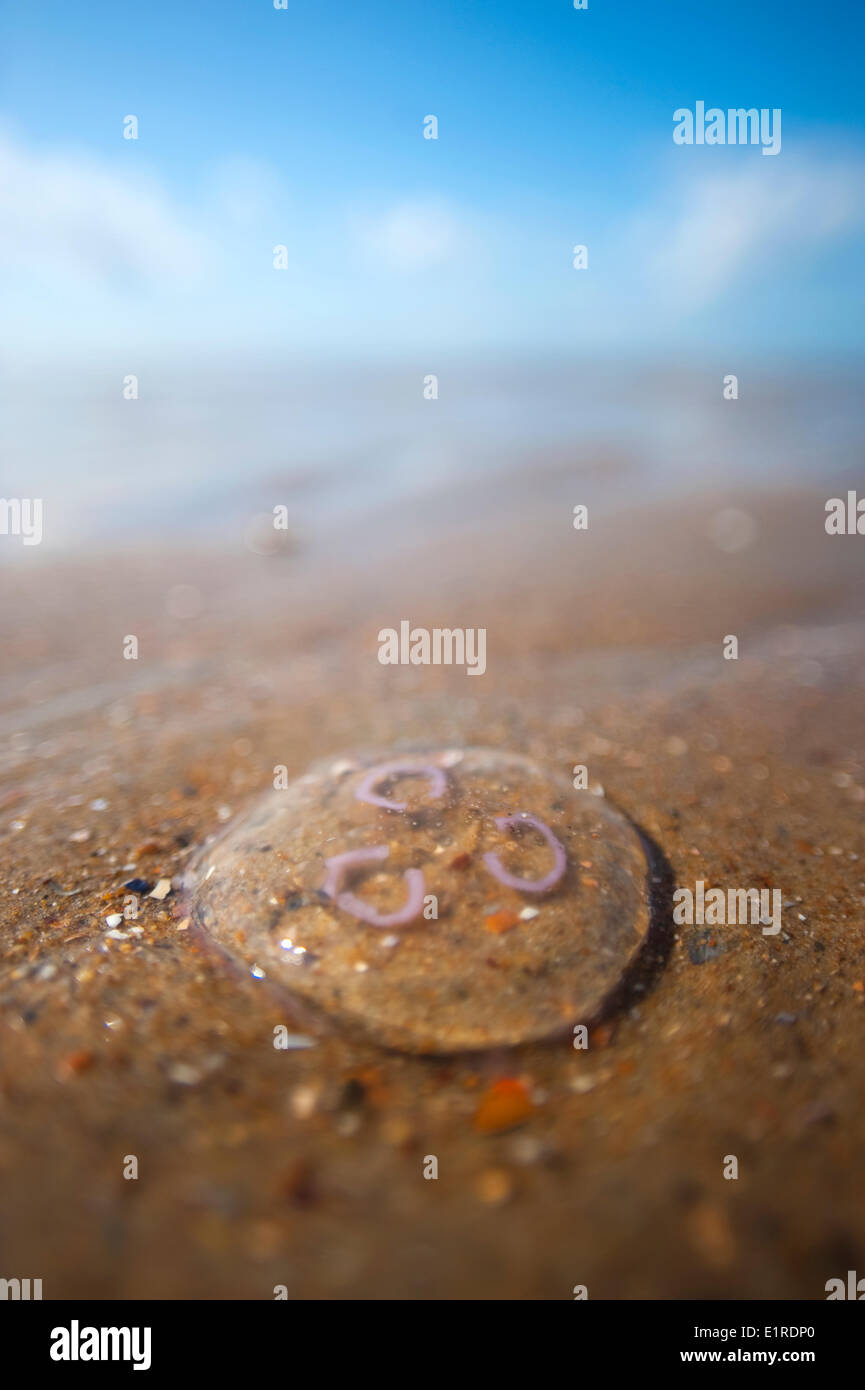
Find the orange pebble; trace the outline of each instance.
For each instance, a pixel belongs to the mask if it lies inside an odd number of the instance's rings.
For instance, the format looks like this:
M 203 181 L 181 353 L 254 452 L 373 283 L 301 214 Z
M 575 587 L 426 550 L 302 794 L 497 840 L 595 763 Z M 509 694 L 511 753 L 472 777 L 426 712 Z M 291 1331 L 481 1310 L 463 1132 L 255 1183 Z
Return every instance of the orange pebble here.
M 86 1049 L 82 1049 L 66 1055 L 59 1064 L 57 1070 L 58 1079 L 63 1080 L 82 1073 L 90 1069 L 95 1059 L 93 1053 Z
M 488 931 L 498 934 L 508 931 L 518 924 L 519 918 L 515 912 L 507 909 L 502 909 L 490 915 L 485 920 L 485 926 Z
M 589 1041 L 592 1048 L 603 1048 L 609 1046 L 612 1041 L 615 1031 L 614 1026 L 610 1023 L 601 1023 L 590 1031 Z
M 524 1123 L 533 1113 L 534 1108 L 525 1085 L 515 1078 L 506 1078 L 495 1083 L 484 1093 L 475 1115 L 474 1126 L 479 1132 L 487 1134 L 500 1133 Z

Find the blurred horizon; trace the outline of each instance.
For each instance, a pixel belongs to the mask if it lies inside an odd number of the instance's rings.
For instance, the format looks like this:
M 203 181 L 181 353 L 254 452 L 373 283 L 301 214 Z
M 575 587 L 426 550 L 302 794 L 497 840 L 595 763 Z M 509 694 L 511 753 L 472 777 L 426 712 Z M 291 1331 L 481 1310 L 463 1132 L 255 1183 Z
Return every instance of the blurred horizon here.
M 460 370 L 440 364 L 438 400 L 424 400 L 420 363 L 280 367 L 272 364 L 164 363 L 141 376 L 139 400 L 125 400 L 111 368 L 68 367 L 58 375 L 21 370 L 6 374 L 2 409 L 3 495 L 45 498 L 46 528 L 41 550 L 47 556 L 98 540 L 105 549 L 154 536 L 182 535 L 187 543 L 223 543 L 285 504 L 292 533 L 320 538 L 403 508 L 403 529 L 423 528 L 425 507 L 440 522 L 499 507 L 526 489 L 533 505 L 556 501 L 566 522 L 571 502 L 590 500 L 596 508 L 638 507 L 714 489 L 736 493 L 839 484 L 856 470 L 865 420 L 865 373 L 853 368 L 758 373 L 743 377 L 737 402 L 723 400 L 721 367 L 558 361 L 473 362 Z M 4 558 L 32 561 L 33 550 L 7 545 Z

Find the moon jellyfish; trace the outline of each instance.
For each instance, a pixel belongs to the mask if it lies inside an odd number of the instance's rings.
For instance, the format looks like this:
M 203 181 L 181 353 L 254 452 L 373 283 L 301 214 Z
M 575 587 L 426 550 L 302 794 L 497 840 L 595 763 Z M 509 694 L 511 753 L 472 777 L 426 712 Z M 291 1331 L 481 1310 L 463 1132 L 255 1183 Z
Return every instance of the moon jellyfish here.
M 523 756 L 469 747 L 323 761 L 283 789 L 270 790 L 200 852 L 187 877 L 195 924 L 226 957 L 342 1029 L 359 1031 L 383 1046 L 421 1053 L 444 1053 L 500 1047 L 555 1037 L 594 1020 L 619 984 L 646 937 L 650 921 L 649 868 L 641 836 L 604 798 L 573 789 L 569 781 Z

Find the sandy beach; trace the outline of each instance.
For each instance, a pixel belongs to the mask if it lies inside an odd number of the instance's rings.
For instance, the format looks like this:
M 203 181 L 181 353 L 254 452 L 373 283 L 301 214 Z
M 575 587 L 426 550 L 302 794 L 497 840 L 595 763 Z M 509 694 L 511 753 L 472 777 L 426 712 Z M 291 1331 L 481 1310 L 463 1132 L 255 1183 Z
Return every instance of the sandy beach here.
M 825 535 L 823 485 L 633 505 L 626 480 L 607 483 L 586 532 L 573 530 L 568 469 L 505 478 L 496 489 L 449 491 L 422 517 L 382 513 L 359 534 L 320 533 L 264 555 L 243 544 L 191 550 L 173 540 L 4 568 L 2 731 L 3 894 L 0 921 L 0 1217 L 5 1268 L 43 1277 L 45 1297 L 270 1299 L 279 1285 L 293 1298 L 565 1298 L 583 1284 L 592 1298 L 823 1298 L 826 1281 L 865 1264 L 865 1212 L 857 1166 L 863 1147 L 865 768 L 861 713 L 865 675 L 861 539 Z M 349 1027 L 297 1028 L 266 979 L 225 967 L 191 929 L 183 878 L 203 847 L 272 787 L 275 765 L 297 778 L 315 761 L 420 747 L 486 747 L 531 758 L 560 778 L 583 764 L 595 789 L 652 840 L 669 875 L 655 894 L 683 885 L 781 889 L 782 931 L 767 937 L 758 925 L 674 926 L 667 910 L 653 961 L 591 1025 L 587 1049 L 559 1041 L 430 1058 L 384 1047 Z M 406 619 L 417 625 L 485 628 L 487 671 L 379 664 L 377 633 Z M 311 1045 L 274 1048 L 274 1029 L 286 1023 Z M 123 660 L 123 639 L 138 637 L 139 659 Z M 136 880 L 137 917 L 119 915 Z M 738 660 L 723 659 L 727 636 L 738 636 Z M 436 1181 L 423 1177 L 429 1155 L 439 1162 Z M 723 1177 L 730 1155 L 738 1159 L 738 1180 Z

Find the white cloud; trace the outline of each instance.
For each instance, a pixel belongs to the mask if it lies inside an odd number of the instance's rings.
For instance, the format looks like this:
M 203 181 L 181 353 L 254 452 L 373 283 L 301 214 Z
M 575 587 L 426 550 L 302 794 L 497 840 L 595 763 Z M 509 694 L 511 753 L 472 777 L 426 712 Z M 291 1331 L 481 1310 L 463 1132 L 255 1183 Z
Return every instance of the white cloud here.
M 285 221 L 289 208 L 284 187 L 276 170 L 262 161 L 233 154 L 217 162 L 208 175 L 207 194 L 220 221 L 241 233 L 246 233 L 269 222 L 277 228 Z
M 365 243 L 376 259 L 389 268 L 401 271 L 415 271 L 439 264 L 448 259 L 462 243 L 463 237 L 457 218 L 448 206 L 441 201 L 407 201 L 392 207 L 379 217 L 366 223 L 364 230 Z
M 857 157 L 832 158 L 811 153 L 796 157 L 786 151 L 767 169 L 767 161 L 740 161 L 734 170 L 704 173 L 683 188 L 677 185 L 662 203 L 657 203 L 628 230 L 635 257 L 642 260 L 647 290 L 675 310 L 702 307 L 712 302 L 743 275 L 766 264 L 779 253 L 789 254 L 829 242 L 860 224 L 865 213 L 865 163 Z M 706 163 L 716 152 L 710 149 L 705 156 Z
M 163 193 L 139 173 L 122 175 L 79 155 L 26 149 L 0 137 L 0 182 L 3 192 L 0 220 L 0 261 L 9 270 L 38 273 L 41 278 L 75 275 L 91 282 L 113 279 L 119 273 L 135 277 L 185 279 L 201 271 L 208 247 L 199 230 L 185 224 Z

